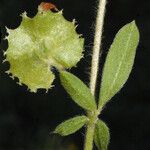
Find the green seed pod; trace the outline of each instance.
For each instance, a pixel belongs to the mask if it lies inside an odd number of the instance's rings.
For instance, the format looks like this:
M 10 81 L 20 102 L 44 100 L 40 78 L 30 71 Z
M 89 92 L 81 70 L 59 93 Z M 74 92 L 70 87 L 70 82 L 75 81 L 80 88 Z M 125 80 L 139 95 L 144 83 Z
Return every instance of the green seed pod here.
M 35 92 L 41 88 L 48 90 L 51 86 L 54 79 L 54 74 L 49 70 L 52 66 L 56 67 L 58 70 L 62 70 L 70 68 L 76 65 L 83 55 L 82 56 L 84 41 L 84 39 L 79 36 L 76 32 L 75 28 L 75 23 L 67 21 L 62 15 L 62 11 L 55 13 L 51 11 L 46 11 L 39 9 L 38 13 L 34 18 L 30 18 L 26 16 L 26 12 L 22 16 L 22 20 L 21 24 L 17 29 L 13 30 L 7 29 L 9 36 L 7 37 L 8 41 L 8 49 L 5 53 L 6 57 L 6 61 L 10 62 L 10 68 L 7 72 L 12 74 L 12 76 L 18 77 L 19 83 L 27 85 L 31 92 Z

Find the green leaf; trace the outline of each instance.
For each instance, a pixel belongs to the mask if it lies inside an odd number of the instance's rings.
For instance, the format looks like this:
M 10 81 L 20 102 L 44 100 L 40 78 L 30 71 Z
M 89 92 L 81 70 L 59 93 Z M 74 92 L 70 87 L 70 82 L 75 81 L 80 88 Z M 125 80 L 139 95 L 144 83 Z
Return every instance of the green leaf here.
M 65 136 L 75 133 L 77 131 L 87 123 L 88 119 L 86 116 L 79 116 L 72 118 L 64 122 L 57 126 L 54 132 L 55 133 L 62 135 L 60 136 Z
M 52 87 L 52 83 L 54 79 L 54 74 L 49 70 L 54 66 L 59 70 L 63 70 L 66 68 L 70 68 L 76 66 L 77 62 L 83 57 L 82 51 L 83 52 L 84 39 L 79 36 L 76 31 L 76 27 L 74 22 L 70 22 L 65 19 L 62 14 L 62 11 L 55 13 L 51 11 L 45 11 L 40 9 L 34 18 L 29 18 L 25 12 L 22 16 L 22 21 L 20 25 L 17 29 L 11 30 L 13 29 L 6 29 L 9 34 L 7 38 L 8 40 L 8 49 L 5 53 L 6 57 L 6 61 L 10 62 L 10 68 L 7 72 L 11 74 L 13 77 L 17 77 L 19 79 L 19 83 L 27 85 L 31 92 L 35 92 L 39 89 L 45 89 L 47 90 Z
M 78 78 L 72 74 L 68 72 L 64 71 L 60 72 L 60 74 L 61 83 L 64 87 L 65 89 L 72 98 L 78 105 L 87 110 L 90 110 L 91 111 L 96 109 L 96 103 L 94 97 L 91 93 L 89 88 Z
M 98 149 L 99 150 L 107 150 L 110 139 L 109 129 L 105 123 L 103 121 L 99 120 L 98 119 L 96 126 L 94 136 L 94 141 Z
M 112 45 L 111 46 L 108 54 L 106 60 L 104 67 L 102 78 L 101 88 L 100 92 L 99 107 L 101 107 L 105 105 L 123 86 L 127 80 L 132 69 L 135 57 L 136 51 L 139 41 L 139 32 L 137 27 L 135 23 L 135 21 L 132 22 L 124 26 L 117 34 Z

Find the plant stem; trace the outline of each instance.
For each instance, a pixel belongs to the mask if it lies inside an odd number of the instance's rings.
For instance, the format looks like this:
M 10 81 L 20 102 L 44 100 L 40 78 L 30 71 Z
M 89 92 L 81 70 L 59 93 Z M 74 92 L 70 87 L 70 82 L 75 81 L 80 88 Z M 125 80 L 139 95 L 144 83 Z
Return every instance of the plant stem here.
M 95 125 L 97 121 L 98 113 L 97 115 L 97 110 L 88 114 L 89 121 L 87 127 L 85 143 L 84 150 L 92 150 L 93 146 L 93 142 L 95 127 Z
M 98 73 L 100 55 L 101 51 L 102 39 L 103 28 L 104 20 L 105 13 L 106 3 L 107 0 L 98 0 L 100 1 L 98 5 L 98 9 L 96 21 L 95 36 L 94 40 L 94 44 L 92 58 L 91 71 L 90 84 L 90 88 L 93 95 L 95 94 L 96 84 L 97 77 Z
M 108 0 L 99 0 L 97 16 L 96 21 L 95 35 L 94 42 L 93 52 L 92 57 L 91 72 L 90 85 L 90 89 L 93 95 L 95 95 L 96 85 L 99 65 L 100 53 L 102 41 L 102 36 L 104 20 L 105 13 L 106 1 Z M 87 129 L 86 133 L 85 142 L 84 150 L 92 150 L 93 148 L 93 141 L 94 137 L 95 125 L 97 121 L 98 116 L 100 112 L 94 111 L 96 112 L 90 112 L 88 113 L 89 121 L 88 126 L 87 124 Z
M 85 146 L 84 150 L 92 150 L 93 146 L 93 140 L 94 136 L 95 124 L 93 125 L 88 125 L 87 128 L 86 135 Z

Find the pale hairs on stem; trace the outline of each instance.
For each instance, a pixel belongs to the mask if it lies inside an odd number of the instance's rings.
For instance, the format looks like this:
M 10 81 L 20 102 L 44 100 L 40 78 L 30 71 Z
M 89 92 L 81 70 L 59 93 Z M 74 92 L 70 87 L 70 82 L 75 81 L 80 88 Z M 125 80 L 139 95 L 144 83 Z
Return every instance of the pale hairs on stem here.
M 97 77 L 99 65 L 99 60 L 102 41 L 102 37 L 104 21 L 105 11 L 106 4 L 106 0 L 99 0 L 98 7 L 97 15 L 96 20 L 95 34 L 94 39 L 94 44 L 92 57 L 91 72 L 90 85 L 90 89 L 92 94 L 95 95 L 95 91 L 96 87 Z M 99 112 L 96 112 L 94 116 L 92 113 L 94 112 L 92 112 L 87 115 L 90 116 L 92 116 L 92 118 L 90 117 L 90 119 L 88 123 L 87 128 L 85 140 L 84 150 L 92 150 L 93 148 L 93 141 L 94 137 L 95 125 L 97 121 L 97 119 Z
M 99 0 L 97 15 L 96 22 L 95 33 L 94 40 L 94 44 L 92 58 L 91 69 L 90 84 L 90 88 L 93 95 L 95 94 L 96 84 L 98 72 L 100 56 L 101 51 L 102 39 L 103 28 L 104 22 L 105 13 L 106 1 L 108 0 Z

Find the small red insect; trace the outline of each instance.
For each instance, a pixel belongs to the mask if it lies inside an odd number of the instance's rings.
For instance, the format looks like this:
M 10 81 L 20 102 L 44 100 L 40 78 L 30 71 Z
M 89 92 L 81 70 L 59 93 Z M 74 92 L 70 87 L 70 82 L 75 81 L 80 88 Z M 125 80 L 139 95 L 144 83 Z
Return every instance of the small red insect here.
M 58 11 L 57 7 L 53 4 L 49 2 L 42 2 L 40 5 L 41 8 L 46 11 L 51 10 L 53 10 Z

